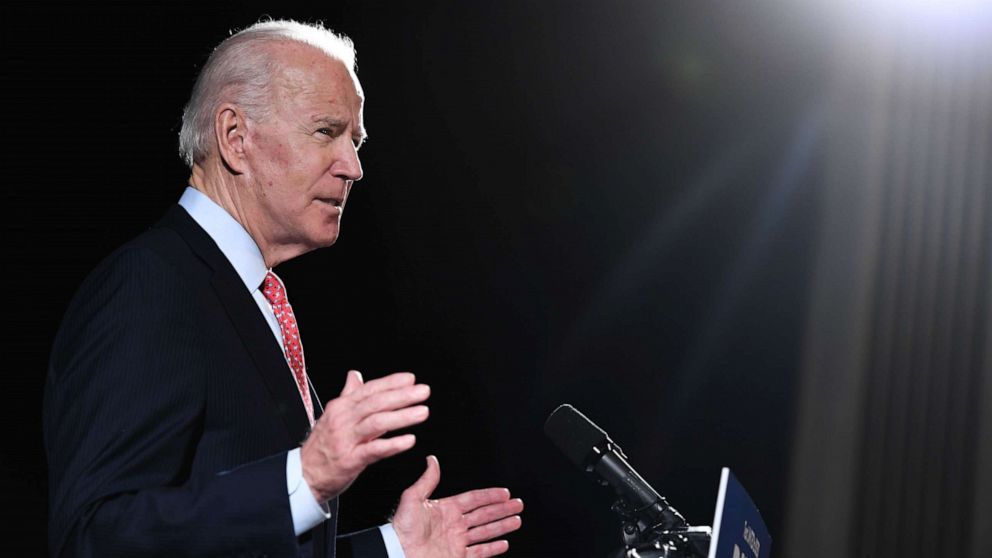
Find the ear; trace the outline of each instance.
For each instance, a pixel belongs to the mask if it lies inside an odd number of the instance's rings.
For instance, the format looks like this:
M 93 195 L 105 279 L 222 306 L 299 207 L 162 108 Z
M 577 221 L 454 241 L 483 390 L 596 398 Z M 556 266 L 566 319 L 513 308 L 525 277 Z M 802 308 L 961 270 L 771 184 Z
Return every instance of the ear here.
M 241 174 L 246 171 L 245 148 L 247 141 L 247 119 L 243 111 L 235 105 L 226 103 L 221 105 L 215 115 L 214 130 L 220 158 L 226 167 L 234 174 Z

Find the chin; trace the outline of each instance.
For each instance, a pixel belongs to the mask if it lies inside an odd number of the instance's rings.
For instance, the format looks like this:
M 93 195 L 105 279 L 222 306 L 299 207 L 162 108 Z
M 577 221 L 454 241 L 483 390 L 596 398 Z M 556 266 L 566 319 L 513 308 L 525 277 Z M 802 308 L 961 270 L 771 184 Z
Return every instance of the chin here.
M 332 246 L 338 239 L 340 232 L 340 222 L 337 218 L 333 220 L 321 220 L 317 222 L 312 222 L 300 231 L 303 242 L 312 250 Z
M 315 238 L 316 242 L 314 243 L 317 247 L 324 248 L 329 247 L 335 244 L 339 237 L 339 233 L 337 229 L 332 232 L 326 233 Z

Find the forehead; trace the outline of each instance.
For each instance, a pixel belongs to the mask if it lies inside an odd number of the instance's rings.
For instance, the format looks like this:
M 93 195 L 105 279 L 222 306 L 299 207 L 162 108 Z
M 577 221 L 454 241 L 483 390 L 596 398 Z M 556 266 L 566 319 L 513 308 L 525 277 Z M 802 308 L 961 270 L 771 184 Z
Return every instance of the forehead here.
M 315 47 L 295 42 L 277 44 L 274 51 L 274 59 L 280 70 L 275 74 L 275 82 L 280 93 L 306 103 L 333 106 L 338 105 L 360 111 L 364 100 L 364 96 L 356 76 L 339 60 L 331 57 Z

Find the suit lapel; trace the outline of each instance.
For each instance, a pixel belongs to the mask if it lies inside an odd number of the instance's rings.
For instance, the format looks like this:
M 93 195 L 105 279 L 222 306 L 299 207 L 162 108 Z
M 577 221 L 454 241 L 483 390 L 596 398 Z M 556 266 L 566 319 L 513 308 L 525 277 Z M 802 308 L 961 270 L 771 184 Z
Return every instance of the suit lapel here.
M 283 355 L 256 303 L 233 267 L 214 242 L 179 205 L 171 208 L 159 224 L 177 231 L 192 249 L 213 271 L 211 286 L 221 303 L 274 400 L 278 414 L 282 418 L 293 441 L 302 441 L 309 432 L 309 423 L 291 372 Z

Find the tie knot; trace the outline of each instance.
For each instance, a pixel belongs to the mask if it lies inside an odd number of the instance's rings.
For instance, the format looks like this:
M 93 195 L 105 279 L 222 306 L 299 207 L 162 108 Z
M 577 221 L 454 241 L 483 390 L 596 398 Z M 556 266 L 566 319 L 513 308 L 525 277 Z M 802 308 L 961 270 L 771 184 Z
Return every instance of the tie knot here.
M 284 285 L 277 275 L 270 271 L 266 275 L 262 285 L 262 292 L 267 301 L 273 305 L 285 304 L 286 298 Z

